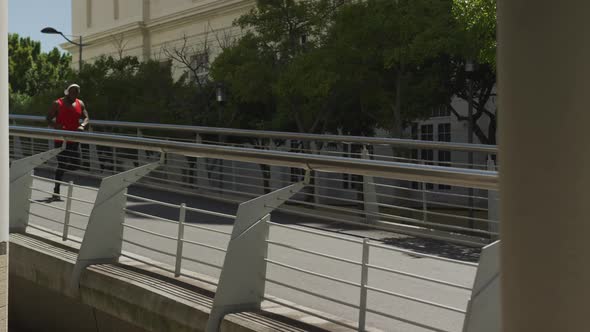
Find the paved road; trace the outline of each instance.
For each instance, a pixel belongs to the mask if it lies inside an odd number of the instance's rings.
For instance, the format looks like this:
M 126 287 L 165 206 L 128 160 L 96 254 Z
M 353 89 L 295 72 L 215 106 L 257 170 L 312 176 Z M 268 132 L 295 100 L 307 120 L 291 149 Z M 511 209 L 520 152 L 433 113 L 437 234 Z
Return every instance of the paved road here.
M 470 287 L 475 274 L 475 268 L 372 247 L 370 254 L 370 264 L 430 277 Z M 349 239 L 360 240 L 363 236 L 419 251 L 436 250 L 447 256 L 464 256 L 472 259 L 478 255 L 472 250 L 443 243 L 409 238 L 386 232 L 362 229 L 351 229 L 343 225 L 327 225 L 320 220 L 277 213 L 272 215 L 272 220 L 286 225 L 301 224 L 336 232 Z M 449 331 L 461 331 L 464 314 L 374 292 L 368 291 L 368 308 Z M 368 285 L 464 310 L 469 296 L 469 291 L 434 284 L 412 278 L 370 269 Z M 361 244 L 313 235 L 277 226 L 271 226 L 269 236 L 270 240 L 355 261 L 361 261 Z M 358 305 L 360 294 L 357 287 L 333 282 L 278 266 L 268 265 L 267 278 L 281 281 L 288 285 Z M 268 257 L 273 260 L 356 283 L 360 282 L 360 268 L 352 264 L 334 261 L 280 247 L 270 246 Z M 296 303 L 354 321 L 358 320 L 358 310 L 318 298 L 283 286 L 267 283 L 267 293 Z M 176 204 L 184 202 L 191 207 L 232 214 L 238 209 L 236 205 L 203 198 L 137 187 L 129 189 L 130 194 Z M 194 259 L 221 266 L 224 258 L 224 253 L 212 249 L 186 244 L 184 252 L 183 268 L 217 278 L 220 270 L 216 268 L 188 260 Z M 131 241 L 172 254 L 177 250 L 175 241 L 157 237 L 128 228 L 124 232 L 124 240 Z M 126 223 L 169 236 L 177 237 L 177 225 L 127 214 Z M 192 212 L 187 214 L 187 223 L 229 233 L 232 229 L 232 220 Z M 227 248 L 229 237 L 225 235 L 187 227 L 185 234 L 186 239 L 222 248 Z M 369 313 L 367 317 L 368 325 L 387 331 L 399 331 L 408 332 L 429 330 Z M 178 219 L 178 210 L 156 204 L 130 200 L 127 205 L 129 209 L 173 220 Z M 174 266 L 174 255 L 163 255 L 125 242 L 123 249 Z M 62 222 L 64 211 L 33 203 L 30 212 Z M 75 188 L 73 196 L 92 201 L 96 198 L 96 191 L 82 188 Z M 30 222 L 61 231 L 62 225 L 33 216 Z M 72 210 L 89 215 L 92 206 L 81 202 L 73 202 Z M 71 225 L 84 230 L 88 218 L 72 215 Z M 35 180 L 33 187 L 51 191 L 53 185 L 44 181 Z M 87 179 L 76 179 L 77 182 L 97 188 L 98 182 Z M 45 193 L 33 192 L 33 199 L 40 201 L 48 197 Z M 72 229 L 71 235 L 82 237 L 83 231 Z M 64 202 L 53 202 L 51 206 L 64 208 Z

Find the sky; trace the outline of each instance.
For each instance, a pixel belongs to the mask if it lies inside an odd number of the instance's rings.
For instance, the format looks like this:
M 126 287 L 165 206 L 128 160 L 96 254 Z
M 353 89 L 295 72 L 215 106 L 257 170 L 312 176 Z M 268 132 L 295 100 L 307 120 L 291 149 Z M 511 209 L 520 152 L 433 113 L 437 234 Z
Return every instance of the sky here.
M 67 35 L 71 34 L 71 0 L 9 0 L 9 32 L 13 33 L 17 33 L 22 36 L 28 36 L 35 40 L 41 41 L 42 51 L 48 51 L 66 41 L 60 35 L 44 34 L 40 33 L 41 29 L 48 26 L 56 29 Z

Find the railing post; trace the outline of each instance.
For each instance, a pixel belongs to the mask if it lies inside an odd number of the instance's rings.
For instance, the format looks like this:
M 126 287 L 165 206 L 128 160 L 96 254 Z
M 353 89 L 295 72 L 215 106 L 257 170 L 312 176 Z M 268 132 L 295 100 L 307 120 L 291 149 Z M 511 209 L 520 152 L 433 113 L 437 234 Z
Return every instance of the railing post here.
M 68 239 L 68 234 L 70 221 L 71 213 L 70 214 L 72 200 L 73 192 L 73 181 L 69 181 L 67 191 L 66 203 L 65 208 L 64 225 L 63 229 L 62 240 L 65 241 Z
M 313 174 L 314 179 L 313 180 L 313 196 L 314 202 L 315 204 L 319 204 L 320 198 L 319 199 L 320 191 L 320 179 L 318 171 L 314 171 Z M 316 142 L 312 141 L 310 144 L 310 147 L 312 154 L 317 155 L 315 154 L 319 155 L 320 153 L 319 148 L 318 150 Z
M 498 191 L 488 190 L 488 220 L 493 221 L 489 223 L 489 231 L 495 233 L 499 234 L 500 229 L 499 218 L 499 198 Z M 496 171 L 496 166 L 494 162 L 491 158 L 488 158 L 487 167 L 488 170 L 492 171 Z M 497 239 L 499 235 L 492 235 L 492 239 Z
M 138 156 L 138 161 L 140 165 L 142 165 L 147 164 L 148 160 L 147 155 L 145 150 L 139 149 L 137 150 Z M 143 137 L 143 133 L 142 133 L 141 129 L 137 129 L 137 137 Z
M 10 167 L 10 184 L 9 188 L 10 196 L 9 223 L 11 232 L 24 232 L 28 224 L 29 217 L 30 203 L 32 192 L 31 188 L 33 183 L 32 173 L 34 169 L 60 153 L 65 147 L 61 147 L 28 157 L 22 159 L 14 160 Z
M 375 224 L 378 220 L 379 207 L 377 204 L 377 197 L 374 177 L 370 176 L 363 176 L 363 193 L 364 207 L 366 222 L 369 224 Z M 367 148 L 363 146 L 362 155 L 361 153 L 362 159 L 370 160 Z
M 176 252 L 175 273 L 175 277 L 179 277 L 181 274 L 182 257 L 183 253 L 184 233 L 184 225 L 186 217 L 186 204 L 182 203 L 180 207 L 178 225 L 178 229 L 177 248 Z
M 72 274 L 70 291 L 77 295 L 79 283 L 79 278 L 82 272 L 87 266 L 95 264 L 116 262 L 120 256 L 122 245 L 123 224 L 125 219 L 126 191 L 128 187 L 161 165 L 165 156 L 163 152 L 160 161 L 132 169 L 103 179 L 99 188 L 98 194 L 93 207 L 79 252 L 74 270 Z
M 228 247 L 214 300 L 212 309 L 205 332 L 218 332 L 223 317 L 227 314 L 251 310 L 259 310 L 264 296 L 266 273 L 267 241 L 269 227 L 268 223 L 271 212 L 306 186 L 310 177 L 306 176 L 306 181 L 297 183 L 243 203 L 239 206 L 230 241 Z
M 420 190 L 421 194 L 422 212 L 422 218 L 423 222 L 427 222 L 428 221 L 428 217 L 427 192 L 426 183 L 424 182 L 420 182 L 419 185 Z M 419 164 L 424 165 L 423 161 Z
M 116 173 L 118 172 L 118 162 L 117 164 L 118 157 L 117 152 L 117 148 L 113 146 L 112 149 L 112 156 L 113 168 L 113 172 Z
M 360 291 L 359 317 L 358 330 L 361 332 L 365 332 L 366 322 L 367 296 L 368 271 L 369 259 L 369 252 L 370 250 L 369 241 L 366 237 L 363 241 L 362 254 L 361 276 Z
M 427 214 L 427 200 L 425 188 L 425 183 L 420 181 L 419 186 L 421 193 L 422 213 L 422 218 L 423 222 L 427 222 L 428 217 Z
M 14 136 L 13 139 L 13 149 L 15 158 L 19 159 L 22 158 L 23 158 L 24 154 L 23 153 L 21 141 L 20 137 L 16 136 Z
M 97 172 L 101 171 L 100 170 L 100 162 L 98 157 L 97 148 L 96 144 L 88 144 L 88 148 L 89 154 L 90 166 Z M 88 132 L 92 133 L 93 131 L 92 126 L 89 126 L 88 131 Z
M 205 162 L 205 158 L 203 157 L 198 157 L 196 162 L 197 170 L 197 185 L 200 187 L 206 187 L 208 184 L 208 179 L 206 167 Z M 198 144 L 202 144 L 202 140 L 201 136 L 198 133 L 196 136 L 196 143 Z
M 469 301 L 463 328 L 463 332 L 501 332 L 501 326 L 500 289 L 500 241 L 497 241 L 483 248 L 473 288 L 471 297 Z

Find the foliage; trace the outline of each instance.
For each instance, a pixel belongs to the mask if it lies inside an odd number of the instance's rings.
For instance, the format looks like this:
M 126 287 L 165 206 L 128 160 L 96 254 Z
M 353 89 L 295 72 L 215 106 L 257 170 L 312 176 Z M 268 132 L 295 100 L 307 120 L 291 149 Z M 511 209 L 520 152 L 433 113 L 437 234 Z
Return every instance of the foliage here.
M 488 102 L 495 96 L 496 78 L 496 0 L 454 0 L 453 14 L 457 23 L 457 48 L 455 52 L 456 56 L 449 64 L 450 72 L 450 88 L 454 95 L 466 101 L 470 100 L 470 84 L 474 110 L 473 121 L 474 133 L 483 144 L 496 144 L 496 130 L 498 110 L 488 110 Z M 475 61 L 476 67 L 474 73 L 466 73 L 464 68 L 467 60 Z M 470 118 L 461 114 L 451 107 L 451 110 L 458 120 L 468 122 Z M 489 117 L 489 124 L 487 129 L 482 128 L 478 122 L 483 117 Z
M 29 110 L 33 102 L 32 97 L 40 95 L 59 86 L 63 87 L 70 77 L 72 73 L 70 68 L 71 60 L 70 55 L 60 53 L 56 47 L 50 52 L 41 52 L 41 46 L 40 42 L 31 40 L 30 38 L 23 38 L 16 34 L 9 34 L 9 42 L 8 46 L 9 56 L 10 111 L 13 112 L 25 112 Z
M 215 80 L 224 81 L 230 88 L 233 107 L 240 109 L 247 105 L 256 105 L 265 112 L 251 114 L 257 123 L 278 130 L 296 130 L 302 132 L 340 132 L 370 135 L 376 126 L 386 127 L 398 137 L 405 122 L 427 116 L 435 106 L 449 104 L 452 93 L 449 87 L 449 69 L 447 65 L 454 46 L 452 36 L 456 28 L 451 1 L 427 0 L 409 0 L 389 1 L 369 0 L 360 2 L 336 1 L 259 1 L 252 11 L 236 20 L 236 24 L 250 32 L 236 44 L 224 50 L 212 65 L 212 75 Z
M 473 87 L 475 132 L 483 143 L 493 143 L 495 135 L 495 113 L 485 107 L 494 95 L 495 79 L 495 0 L 376 0 L 354 1 L 314 0 L 258 0 L 254 8 L 233 23 L 246 33 L 237 41 L 220 43 L 222 51 L 211 65 L 210 78 L 201 80 L 193 63 L 186 39 L 181 49 L 168 49 L 167 55 L 194 72 L 175 81 L 171 73 L 171 63 L 151 61 L 141 63 L 134 57 L 104 57 L 84 65 L 80 74 L 70 71 L 71 57 L 56 50 L 42 54 L 39 42 L 10 35 L 11 112 L 44 114 L 51 101 L 62 95 L 67 82 L 76 82 L 82 86 L 82 94 L 93 119 L 141 121 L 322 133 L 326 132 L 362 135 L 372 135 L 376 127 L 386 128 L 394 136 L 400 136 L 403 128 L 408 122 L 428 117 L 433 109 L 451 104 L 453 96 L 469 100 L 469 86 Z M 215 92 L 220 81 L 224 86 L 228 100 L 222 104 L 215 102 Z M 463 69 L 468 58 L 478 63 L 477 70 L 468 76 Z M 485 115 L 492 120 L 487 132 L 476 124 Z M 464 115 L 452 110 L 458 120 L 468 121 Z M 211 52 L 206 45 L 202 51 Z

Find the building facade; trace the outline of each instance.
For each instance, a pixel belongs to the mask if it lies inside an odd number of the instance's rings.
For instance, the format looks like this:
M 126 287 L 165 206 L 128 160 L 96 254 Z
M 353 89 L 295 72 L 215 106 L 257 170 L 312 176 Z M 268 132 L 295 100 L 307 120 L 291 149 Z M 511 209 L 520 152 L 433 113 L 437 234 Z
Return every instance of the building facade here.
M 170 58 L 169 54 L 182 50 L 189 60 L 199 63 L 199 67 L 206 68 L 209 62 L 220 50 L 223 45 L 229 43 L 242 34 L 241 29 L 231 26 L 234 20 L 251 9 L 255 5 L 255 0 L 72 0 L 72 35 L 81 36 L 83 42 L 82 61 L 90 61 L 104 55 L 115 57 L 125 55 L 135 56 L 142 60 L 152 59 L 157 60 Z M 73 66 L 77 68 L 79 56 L 79 47 L 69 44 L 63 44 L 62 47 L 73 55 Z M 177 70 L 182 67 L 180 63 L 172 63 Z M 174 74 L 178 76 L 182 73 L 178 71 Z

